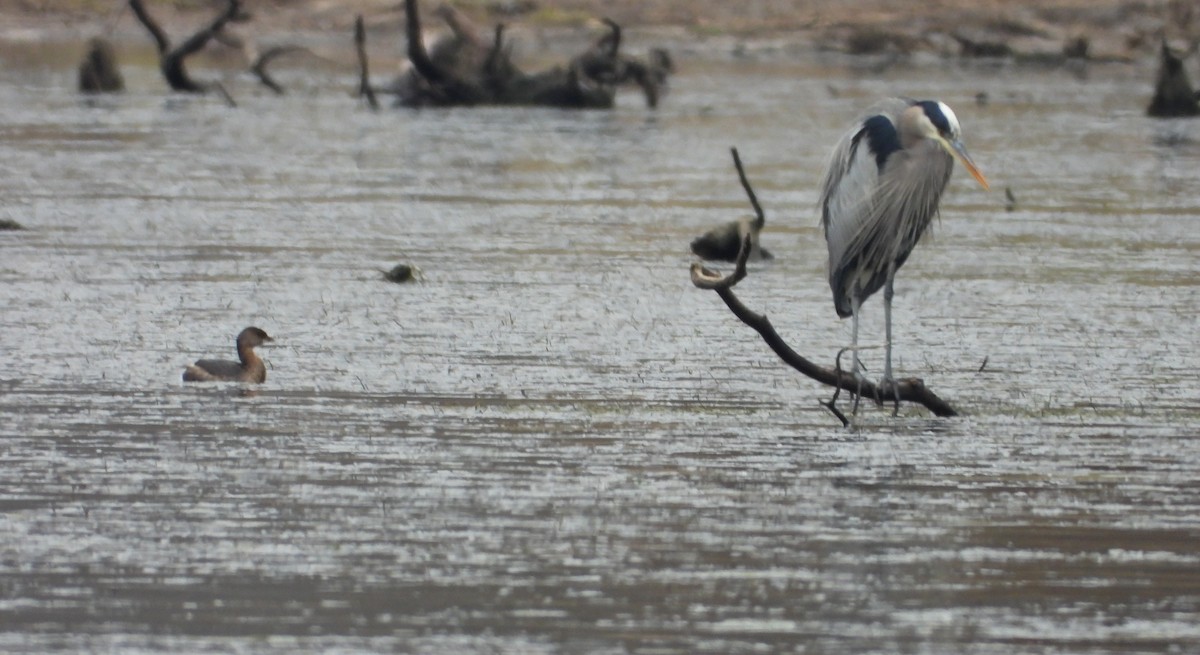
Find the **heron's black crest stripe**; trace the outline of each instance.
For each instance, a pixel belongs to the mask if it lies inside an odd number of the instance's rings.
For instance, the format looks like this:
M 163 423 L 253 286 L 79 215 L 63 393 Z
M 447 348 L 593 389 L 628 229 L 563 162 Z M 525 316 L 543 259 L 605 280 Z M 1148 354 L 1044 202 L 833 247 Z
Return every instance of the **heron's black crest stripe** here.
M 949 134 L 951 130 L 949 122 L 944 114 L 941 110 L 938 102 L 926 100 L 915 103 L 921 107 L 923 111 L 937 130 L 943 134 Z
M 882 115 L 876 115 L 868 118 L 863 123 L 863 127 L 853 140 L 852 148 L 857 147 L 862 137 L 866 137 L 870 152 L 874 155 L 879 171 L 882 171 L 889 156 L 902 148 L 897 130 L 891 120 Z

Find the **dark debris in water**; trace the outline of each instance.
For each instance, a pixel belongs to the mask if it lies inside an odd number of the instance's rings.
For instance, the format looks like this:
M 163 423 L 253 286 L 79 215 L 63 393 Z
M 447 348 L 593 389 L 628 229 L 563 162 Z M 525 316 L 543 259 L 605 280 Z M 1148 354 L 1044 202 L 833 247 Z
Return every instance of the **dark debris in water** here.
M 420 281 L 424 279 L 421 269 L 415 265 L 405 264 L 398 264 L 391 269 L 386 271 L 380 270 L 386 280 L 396 283 L 406 283 L 416 281 Z
M 20 230 L 24 229 L 24 226 L 14 220 L 10 219 L 0 219 L 0 230 Z

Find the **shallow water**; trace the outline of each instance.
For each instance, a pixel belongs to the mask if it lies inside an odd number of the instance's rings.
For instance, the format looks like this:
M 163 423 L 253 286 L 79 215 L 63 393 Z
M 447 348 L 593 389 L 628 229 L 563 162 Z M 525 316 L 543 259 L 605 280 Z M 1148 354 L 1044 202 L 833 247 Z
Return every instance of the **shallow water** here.
M 294 68 L 279 75 L 296 90 L 278 98 L 231 79 L 240 107 L 165 94 L 153 68 L 127 69 L 131 93 L 89 102 L 72 93 L 73 72 L 23 61 L 0 68 L 0 214 L 29 228 L 0 236 L 0 648 L 9 653 L 101 651 L 527 653 L 1186 653 L 1200 647 L 1200 408 L 1197 390 L 1200 123 L 1146 120 L 1149 68 L 1093 67 L 1084 74 L 1004 67 L 871 67 L 815 57 L 686 62 L 658 112 L 625 94 L 614 112 L 490 109 L 368 112 L 346 95 L 352 80 Z M 893 92 L 944 99 L 958 110 L 968 145 L 994 185 L 986 194 L 959 170 L 943 204 L 943 218 L 897 278 L 898 372 L 921 377 L 965 413 L 955 420 L 867 407 L 846 430 L 817 402 L 830 394 L 786 368 L 715 297 L 688 282 L 689 239 L 749 211 L 727 151 L 737 145 L 769 216 L 763 242 L 779 259 L 755 266 L 738 293 L 804 352 L 825 361 L 849 338 L 849 325 L 835 319 L 824 278 L 825 252 L 813 209 L 826 151 L 858 108 Z M 182 385 L 181 368 L 198 357 L 231 357 L 233 334 L 248 324 L 272 333 L 267 384 L 251 393 L 230 385 Z M 421 266 L 424 283 L 393 286 L 379 274 L 399 261 Z M 866 306 L 864 341 L 881 339 L 878 300 Z M 1005 186 L 1019 202 L 1005 211 Z

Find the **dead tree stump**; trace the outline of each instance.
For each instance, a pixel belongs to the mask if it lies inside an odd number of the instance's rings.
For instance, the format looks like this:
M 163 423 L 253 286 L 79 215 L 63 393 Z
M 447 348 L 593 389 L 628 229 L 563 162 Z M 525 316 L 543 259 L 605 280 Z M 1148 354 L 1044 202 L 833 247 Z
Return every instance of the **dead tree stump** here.
M 658 50 L 647 62 L 619 54 L 621 39 L 619 25 L 609 20 L 610 32 L 565 65 L 534 73 L 526 73 L 516 66 L 504 41 L 504 25 L 496 25 L 491 43 L 456 10 L 443 5 L 436 13 L 451 28 L 452 34 L 426 47 L 421 37 L 421 21 L 417 0 L 405 0 L 408 55 L 412 68 L 396 85 L 401 104 L 408 106 L 530 105 L 569 108 L 609 108 L 614 105 L 617 86 L 633 82 L 641 87 L 649 105 L 654 108 L 661 96 L 667 75 L 671 72 L 670 57 Z
M 1172 53 L 1164 38 L 1160 52 L 1160 66 L 1154 95 L 1147 109 L 1147 116 L 1160 118 L 1167 117 L 1188 117 L 1200 114 L 1200 105 L 1183 64 L 1183 60 L 1190 52 L 1181 57 Z
M 108 40 L 101 37 L 94 37 L 88 41 L 88 50 L 79 67 L 78 86 L 81 92 L 90 94 L 105 93 L 114 93 L 124 91 L 125 86 L 123 77 L 119 70 L 114 48 Z

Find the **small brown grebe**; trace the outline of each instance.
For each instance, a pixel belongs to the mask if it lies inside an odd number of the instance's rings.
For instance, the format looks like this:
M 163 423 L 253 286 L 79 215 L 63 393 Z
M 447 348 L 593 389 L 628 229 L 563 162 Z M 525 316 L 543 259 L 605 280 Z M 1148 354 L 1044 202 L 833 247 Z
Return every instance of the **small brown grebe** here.
M 205 359 L 199 360 L 185 369 L 182 380 L 186 382 L 233 381 L 260 383 L 264 382 L 266 377 L 266 369 L 262 360 L 254 353 L 253 348 L 274 340 L 265 331 L 256 327 L 247 327 L 238 334 L 236 342 L 240 363 L 228 360 Z

